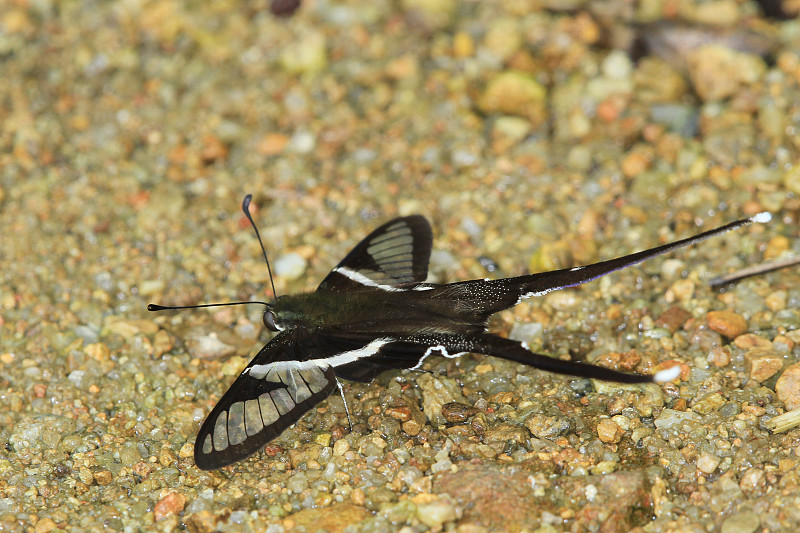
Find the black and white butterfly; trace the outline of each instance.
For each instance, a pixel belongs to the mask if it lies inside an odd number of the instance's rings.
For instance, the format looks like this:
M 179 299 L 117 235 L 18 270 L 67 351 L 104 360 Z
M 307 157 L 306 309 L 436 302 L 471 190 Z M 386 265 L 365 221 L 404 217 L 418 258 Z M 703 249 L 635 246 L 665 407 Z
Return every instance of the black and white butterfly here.
M 417 215 L 393 219 L 370 233 L 331 271 L 314 292 L 281 296 L 267 304 L 263 319 L 266 327 L 279 333 L 258 352 L 210 413 L 200 429 L 195 444 L 195 462 L 199 468 L 209 470 L 223 467 L 249 457 L 336 390 L 339 378 L 367 383 L 387 369 L 418 369 L 429 355 L 455 357 L 468 352 L 487 354 L 557 373 L 627 383 L 665 382 L 677 377 L 677 366 L 651 376 L 625 373 L 585 363 L 561 360 L 531 352 L 525 344 L 486 332 L 488 317 L 529 297 L 581 284 L 652 257 L 752 222 L 768 222 L 770 213 L 762 213 L 691 237 L 630 255 L 586 266 L 502 279 L 483 279 L 445 284 L 425 283 L 433 241 L 430 225 L 424 217 Z M 249 217 L 250 194 L 244 200 L 242 210 Z M 151 304 L 148 308 L 153 311 L 176 308 Z

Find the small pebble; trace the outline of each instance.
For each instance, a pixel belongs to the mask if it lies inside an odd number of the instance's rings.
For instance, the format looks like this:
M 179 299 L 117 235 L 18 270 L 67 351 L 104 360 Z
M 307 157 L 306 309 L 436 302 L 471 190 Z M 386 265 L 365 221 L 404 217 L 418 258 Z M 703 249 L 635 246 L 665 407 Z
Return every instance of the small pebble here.
M 510 339 L 526 343 L 531 347 L 542 344 L 544 332 L 544 325 L 539 322 L 515 322 L 509 334 Z
M 782 235 L 776 235 L 769 239 L 766 249 L 764 251 L 764 260 L 770 260 L 775 259 L 781 256 L 785 252 L 791 248 L 791 243 L 789 239 Z
M 598 423 L 597 428 L 598 437 L 602 442 L 609 443 L 618 443 L 624 434 L 624 430 L 618 426 L 612 419 L 603 419 Z
M 529 74 L 516 71 L 507 71 L 496 75 L 489 81 L 478 101 L 478 106 L 484 113 L 496 113 L 522 116 L 528 118 L 534 128 L 544 124 L 547 116 L 546 107 L 547 90 Z
M 665 300 L 668 302 L 673 302 L 677 301 L 681 302 L 685 302 L 693 297 L 695 290 L 695 284 L 691 281 L 687 279 L 681 279 L 676 281 L 675 281 L 667 291 L 665 295 Z
M 736 337 L 733 342 L 735 346 L 744 349 L 760 348 L 765 349 L 771 348 L 772 344 L 769 340 L 755 334 L 748 333 Z
M 531 129 L 531 125 L 529 121 L 523 118 L 514 116 L 500 116 L 494 122 L 492 128 L 493 137 L 505 139 L 511 146 L 523 140 L 529 133 Z
M 468 420 L 472 416 L 478 412 L 474 407 L 458 402 L 451 402 L 442 406 L 442 415 L 448 423 L 462 423 Z
M 372 514 L 362 505 L 367 501 L 364 492 L 360 489 L 355 489 L 351 495 L 351 503 L 338 503 L 325 507 L 304 509 L 291 515 L 284 520 L 285 525 L 292 525 L 285 530 L 295 529 L 303 531 L 315 531 L 342 532 L 348 524 L 356 524 L 368 518 Z M 268 532 L 284 531 L 284 529 L 274 529 L 270 527 L 261 528 Z
M 34 528 L 34 533 L 49 533 L 57 528 L 57 524 L 50 518 L 43 518 L 37 522 Z
M 159 330 L 155 335 L 153 341 L 153 354 L 155 357 L 159 357 L 171 350 L 173 346 L 173 341 L 171 336 L 164 330 Z
M 273 266 L 275 275 L 290 280 L 295 280 L 300 278 L 304 273 L 307 267 L 307 260 L 299 254 L 294 252 L 290 252 L 281 256 L 275 261 Z
M 313 133 L 301 130 L 295 133 L 291 138 L 289 142 L 289 148 L 294 152 L 300 154 L 309 154 L 315 149 L 317 141 Z
M 763 73 L 766 67 L 762 59 L 756 55 L 739 52 L 721 45 L 709 44 L 697 48 L 689 52 L 687 56 L 691 80 L 698 95 L 703 101 L 718 101 L 732 96 L 742 87 L 755 82 Z
M 259 152 L 264 155 L 269 156 L 277 155 L 283 152 L 288 144 L 290 139 L 287 135 L 279 133 L 272 132 L 267 134 L 262 138 L 257 147 Z
M 728 347 L 718 346 L 713 346 L 710 351 L 707 358 L 708 362 L 712 364 L 716 367 L 721 368 L 726 366 L 730 364 L 731 358 L 730 350 Z
M 746 351 L 744 356 L 746 362 L 750 368 L 750 377 L 756 381 L 761 382 L 765 381 L 780 371 L 783 366 L 783 357 L 776 353 L 771 349 L 757 348 Z
M 164 291 L 165 285 L 164 280 L 144 280 L 138 285 L 139 293 L 143 296 L 151 296 L 160 294 Z
M 401 426 L 404 432 L 410 436 L 416 436 L 421 432 L 422 428 L 422 424 L 413 419 L 405 422 Z
M 469 33 L 462 31 L 456 33 L 453 39 L 453 53 L 456 58 L 464 58 L 472 56 L 475 50 L 475 44 Z
M 457 516 L 455 505 L 447 495 L 437 496 L 433 498 L 420 498 L 424 496 L 434 496 L 430 495 L 422 494 L 414 499 L 417 504 L 416 515 L 419 520 L 427 526 L 431 528 L 441 529 L 444 523 L 455 520 Z
M 571 427 L 569 420 L 564 417 L 550 417 L 540 414 L 534 414 L 525 420 L 524 424 L 533 436 L 541 439 L 552 438 L 565 434 Z
M 661 413 L 659 417 L 655 419 L 654 423 L 657 428 L 662 429 L 682 430 L 687 427 L 693 427 L 703 421 L 700 415 L 691 411 L 680 411 L 673 409 L 664 409 Z
M 715 455 L 707 452 L 702 452 L 698 458 L 696 464 L 697 468 L 704 473 L 709 475 L 713 473 L 716 469 L 721 461 L 721 459 Z
M 684 309 L 678 306 L 671 306 L 655 320 L 655 324 L 668 329 L 670 333 L 674 333 L 681 327 L 691 318 L 691 314 Z
M 423 397 L 422 404 L 423 411 L 431 424 L 435 427 L 447 422 L 442 415 L 442 409 L 443 405 L 452 402 L 466 403 L 466 400 L 462 394 L 460 388 L 454 379 L 442 376 L 436 377 L 430 374 L 422 374 L 417 380 L 417 385 L 421 392 Z M 407 425 L 414 421 L 410 420 L 403 424 L 403 428 L 408 434 Z
M 787 304 L 787 295 L 786 291 L 782 290 L 778 290 L 771 293 L 765 298 L 765 303 L 771 311 L 779 311 L 785 309 Z
M 776 382 L 775 389 L 778 399 L 784 403 L 787 410 L 792 410 L 800 407 L 800 363 L 796 363 L 787 367 L 783 372 L 781 376 Z
M 730 311 L 725 310 L 723 311 L 712 311 L 708 313 L 706 317 L 709 327 L 713 330 L 731 339 L 743 334 L 747 329 L 747 323 L 741 315 Z
M 170 492 L 156 503 L 153 509 L 153 515 L 156 521 L 162 520 L 168 516 L 177 514 L 183 511 L 186 501 L 186 497 L 182 494 L 178 492 Z
M 299 74 L 316 72 L 322 70 L 327 64 L 327 55 L 326 44 L 324 35 L 318 32 L 310 32 L 298 37 L 295 41 L 293 46 L 285 48 L 283 53 L 280 57 L 281 66 L 289 73 Z
M 195 358 L 208 359 L 219 359 L 232 354 L 236 352 L 236 347 L 225 343 L 213 332 L 206 334 L 201 333 L 197 331 L 186 336 L 185 343 L 190 355 Z
M 725 398 L 717 392 L 713 392 L 705 395 L 692 403 L 692 411 L 702 415 L 706 415 L 719 409 L 725 404 Z
M 502 61 L 506 60 L 519 50 L 523 40 L 519 27 L 519 20 L 508 18 L 499 18 L 492 21 L 489 25 L 484 40 L 484 44 L 490 53 Z
M 350 443 L 344 439 L 340 439 L 333 444 L 333 452 L 334 456 L 343 456 L 350 448 Z
M 622 50 L 615 50 L 610 52 L 603 61 L 601 68 L 604 76 L 611 79 L 627 79 L 631 74 L 633 69 L 633 65 L 629 54 Z
M 101 469 L 94 473 L 94 480 L 98 485 L 103 486 L 109 485 L 113 481 L 113 476 L 112 472 L 106 469 Z
M 310 461 L 319 459 L 323 446 L 319 444 L 313 443 L 300 446 L 289 450 L 288 454 L 293 468 L 297 468 L 300 466 L 305 464 Z
M 679 259 L 671 258 L 664 261 L 661 266 L 661 273 L 664 278 L 671 280 L 677 278 L 686 270 L 686 266 L 685 262 Z
M 411 408 L 404 406 L 399 407 L 387 407 L 384 411 L 385 414 L 402 422 L 410 420 L 412 416 Z
M 444 27 L 450 24 L 455 17 L 458 4 L 457 0 L 402 0 L 401 5 L 408 13 L 409 17 L 430 31 Z
M 797 195 L 800 195 L 800 163 L 794 165 L 784 174 L 783 179 L 783 185 L 790 191 Z
M 567 312 L 575 310 L 581 301 L 578 296 L 574 291 L 555 291 L 546 295 L 545 298 L 546 303 L 556 310 Z
M 332 434 L 327 432 L 322 433 L 314 435 L 314 441 L 318 444 L 324 447 L 328 447 L 330 444 L 332 438 Z
M 721 533 L 753 533 L 760 527 L 760 521 L 758 516 L 755 512 L 747 510 L 736 513 L 726 518 L 723 522 L 721 528 Z
M 739 485 L 743 492 L 751 494 L 756 491 L 763 488 L 764 471 L 759 468 L 750 468 L 741 475 Z M 791 460 L 788 460 L 789 464 L 793 467 L 795 463 Z M 785 460 L 782 459 L 781 462 Z M 779 467 L 780 469 L 780 462 Z
M 484 439 L 485 443 L 491 443 L 495 442 L 504 443 L 515 443 L 519 445 L 524 445 L 530 434 L 523 428 L 508 424 L 500 424 L 491 428 L 485 432 Z
M 781 353 L 787 353 L 792 351 L 796 343 L 789 337 L 784 335 L 777 335 L 773 340 L 773 345 L 776 350 Z

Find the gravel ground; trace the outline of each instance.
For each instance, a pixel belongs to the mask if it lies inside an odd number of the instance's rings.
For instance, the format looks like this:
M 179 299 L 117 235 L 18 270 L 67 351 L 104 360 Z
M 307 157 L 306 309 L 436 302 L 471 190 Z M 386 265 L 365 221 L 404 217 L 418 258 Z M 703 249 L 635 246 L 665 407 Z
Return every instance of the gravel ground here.
M 274 18 L 265 0 L 235 2 L 11 0 L 0 7 L 0 308 L 0 531 L 305 531 L 309 532 L 666 531 L 795 531 L 800 519 L 800 429 L 773 432 L 775 417 L 800 406 L 800 273 L 796 267 L 750 278 L 716 291 L 707 280 L 749 265 L 800 253 L 797 228 L 800 211 L 800 26 L 748 1 L 460 2 L 453 0 L 306 1 L 291 18 Z M 266 342 L 258 306 L 152 315 L 146 303 L 181 304 L 271 298 L 266 267 L 239 204 L 247 191 L 254 194 L 253 211 L 276 268 L 277 293 L 311 290 L 361 237 L 383 220 L 416 212 L 429 216 L 436 235 L 430 277 L 440 282 L 576 266 L 646 248 L 765 210 L 775 213 L 772 224 L 749 227 L 572 290 L 554 292 L 498 315 L 491 330 L 525 340 L 538 351 L 646 373 L 680 362 L 681 378 L 663 386 L 620 386 L 555 376 L 478 354 L 426 361 L 427 373 L 387 372 L 372 384 L 346 384 L 352 431 L 341 398 L 331 397 L 252 458 L 217 472 L 202 472 L 193 465 L 192 447 L 199 424 L 251 356 Z

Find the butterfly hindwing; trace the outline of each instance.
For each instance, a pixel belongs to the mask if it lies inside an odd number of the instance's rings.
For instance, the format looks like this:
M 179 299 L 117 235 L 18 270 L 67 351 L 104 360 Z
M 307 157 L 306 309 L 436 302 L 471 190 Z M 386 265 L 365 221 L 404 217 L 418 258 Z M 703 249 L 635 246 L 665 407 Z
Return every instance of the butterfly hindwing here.
M 432 232 L 429 224 L 423 216 L 413 215 L 392 220 L 379 227 L 359 243 L 330 273 L 319 286 L 318 290 L 338 292 L 368 288 L 375 288 L 387 290 L 399 290 L 412 287 L 424 281 L 427 276 L 428 267 L 432 246 Z
M 387 342 L 368 356 L 359 360 L 336 366 L 335 370 L 337 377 L 352 381 L 363 382 L 370 382 L 379 374 L 385 371 L 395 369 L 411 369 L 418 368 L 423 360 L 432 353 L 432 346 L 439 344 L 434 341 L 430 342 L 426 339 L 421 342 L 412 342 L 396 338 L 383 337 Z M 354 338 L 348 342 L 355 342 Z
M 203 423 L 195 443 L 195 462 L 199 468 L 207 470 L 220 468 L 246 458 L 300 419 L 302 415 L 328 396 L 336 387 L 334 370 L 325 360 L 336 353 L 318 351 L 317 343 L 304 330 L 291 330 L 279 334 L 262 349 L 234 382 Z

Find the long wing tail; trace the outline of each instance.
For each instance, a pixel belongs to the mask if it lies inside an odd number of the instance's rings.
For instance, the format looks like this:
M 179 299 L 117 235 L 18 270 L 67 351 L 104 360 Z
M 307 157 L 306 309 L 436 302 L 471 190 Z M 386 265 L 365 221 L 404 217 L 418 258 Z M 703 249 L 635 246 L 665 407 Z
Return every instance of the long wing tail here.
M 621 257 L 584 266 L 509 278 L 493 280 L 473 280 L 450 285 L 454 290 L 461 291 L 467 296 L 475 292 L 475 304 L 482 309 L 476 311 L 486 313 L 486 317 L 493 313 L 510 307 L 529 297 L 542 295 L 555 290 L 576 286 L 596 279 L 610 273 L 636 264 L 679 248 L 691 245 L 720 234 L 753 223 L 768 223 L 771 219 L 771 213 L 763 212 L 748 218 L 741 219 L 711 230 L 680 240 Z
M 550 372 L 566 375 L 624 383 L 661 383 L 677 378 L 681 367 L 675 366 L 651 375 L 626 373 L 587 363 L 557 359 L 530 351 L 524 343 L 487 333 L 473 335 L 459 336 L 441 336 L 435 339 L 418 339 L 427 341 L 428 349 L 425 356 L 431 353 L 448 357 L 453 357 L 465 352 L 480 353 L 505 359 Z

